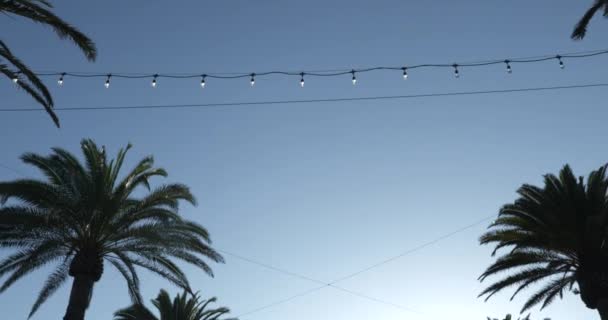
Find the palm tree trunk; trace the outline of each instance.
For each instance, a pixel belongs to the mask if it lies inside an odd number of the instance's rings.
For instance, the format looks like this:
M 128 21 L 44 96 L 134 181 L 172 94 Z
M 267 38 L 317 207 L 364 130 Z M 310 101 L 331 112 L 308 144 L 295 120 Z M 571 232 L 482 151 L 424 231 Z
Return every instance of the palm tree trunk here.
M 76 275 L 74 278 L 71 292 L 69 302 L 64 319 L 65 320 L 84 320 L 85 313 L 91 299 L 94 283 L 95 282 L 94 278 L 88 275 Z
M 597 309 L 600 315 L 601 319 L 602 320 L 608 320 L 608 299 L 600 299 L 598 302 Z

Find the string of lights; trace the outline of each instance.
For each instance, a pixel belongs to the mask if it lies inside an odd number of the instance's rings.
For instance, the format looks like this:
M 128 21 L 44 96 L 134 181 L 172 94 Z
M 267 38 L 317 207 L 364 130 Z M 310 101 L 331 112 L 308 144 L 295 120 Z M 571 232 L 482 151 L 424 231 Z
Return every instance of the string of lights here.
M 104 78 L 104 88 L 110 88 L 111 80 L 116 78 L 129 79 L 148 79 L 152 88 L 156 88 L 162 79 L 183 79 L 187 80 L 199 79 L 200 88 L 205 88 L 209 79 L 228 80 L 249 79 L 250 86 L 255 86 L 257 78 L 277 75 L 298 78 L 300 86 L 304 88 L 306 78 L 315 77 L 338 77 L 350 75 L 352 84 L 356 86 L 359 75 L 370 72 L 383 71 L 400 72 L 402 79 L 407 80 L 412 70 L 428 68 L 446 68 L 452 70 L 454 78 L 460 78 L 463 69 L 496 65 L 504 65 L 507 74 L 513 73 L 514 65 L 521 64 L 537 63 L 554 60 L 559 68 L 564 69 L 566 60 L 577 59 L 584 59 L 608 54 L 608 49 L 599 50 L 518 58 L 497 59 L 480 61 L 453 63 L 429 63 L 413 65 L 391 66 L 380 66 L 360 68 L 299 71 L 275 71 L 228 73 L 207 73 L 203 72 L 197 73 L 108 73 L 53 71 L 37 72 L 36 75 L 43 77 L 57 77 L 57 85 L 62 86 L 68 82 L 69 78 Z M 18 82 L 20 73 L 16 73 L 13 82 Z

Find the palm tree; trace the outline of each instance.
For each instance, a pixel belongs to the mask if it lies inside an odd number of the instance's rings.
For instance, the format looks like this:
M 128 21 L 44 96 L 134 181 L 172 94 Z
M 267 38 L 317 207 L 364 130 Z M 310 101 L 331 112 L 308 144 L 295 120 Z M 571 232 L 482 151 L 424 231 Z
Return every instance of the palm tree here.
M 572 39 L 582 39 L 586 36 L 587 27 L 591 20 L 594 15 L 599 11 L 603 9 L 604 13 L 602 14 L 606 17 L 608 17 L 608 0 L 594 0 L 593 4 L 586 12 L 576 25 L 571 36 Z
M 522 318 L 521 317 L 516 320 L 531 320 L 530 318 L 530 314 L 528 314 L 528 315 Z M 505 320 L 511 320 L 513 319 L 511 314 L 507 314 L 504 319 Z M 498 320 L 500 319 L 496 318 L 487 317 L 487 320 Z M 548 318 L 544 319 L 547 320 L 551 320 Z
M 119 151 L 115 159 L 108 161 L 104 147 L 99 148 L 92 140 L 82 140 L 81 147 L 85 160 L 84 164 L 66 150 L 55 148 L 50 156 L 28 153 L 20 157 L 24 162 L 37 168 L 45 175 L 44 180 L 24 179 L 0 183 L 0 198 L 5 204 L 0 210 L 0 247 L 19 249 L 0 262 L 0 276 L 9 275 L 0 288 L 0 293 L 31 272 L 50 263 L 58 264 L 56 270 L 50 274 L 30 312 L 30 318 L 45 300 L 56 291 L 69 275 L 74 279 L 64 320 L 83 320 L 92 296 L 93 285 L 101 278 L 104 268 L 104 261 L 116 268 L 126 281 L 131 299 L 140 304 L 139 280 L 135 267 L 148 269 L 187 291 L 191 292 L 187 277 L 173 261 L 177 259 L 195 265 L 211 276 L 212 270 L 203 258 L 222 263 L 224 259 L 209 246 L 211 242 L 207 231 L 197 223 L 182 219 L 178 213 L 178 203 L 183 200 L 195 205 L 195 199 L 187 187 L 180 184 L 164 184 L 150 191 L 149 179 L 156 176 L 166 177 L 165 169 L 153 167 L 153 158 L 149 156 L 139 161 L 131 171 L 119 179 L 119 174 L 130 145 Z M 142 197 L 136 198 L 133 192 L 146 191 Z M 6 204 L 7 199 L 14 199 L 10 204 Z
M 479 296 L 487 296 L 486 300 L 498 292 L 509 287 L 516 287 L 512 298 L 523 290 L 541 281 L 545 282 L 544 286 L 529 298 L 522 308 L 522 312 L 538 304 L 543 308 L 568 291 L 579 294 L 588 308 L 597 309 L 603 320 L 608 319 L 608 249 L 606 245 L 608 225 L 608 180 L 606 176 L 606 165 L 590 173 L 585 182 L 583 177 L 576 178 L 567 164 L 557 176 L 550 174 L 545 175 L 543 188 L 525 184 L 518 189 L 519 198 L 513 203 L 503 206 L 496 221 L 490 225 L 489 230 L 480 239 L 481 244 L 495 244 L 494 254 L 502 248 L 511 248 L 508 252 L 497 258 L 480 277 L 481 282 L 489 276 L 501 273 L 510 272 L 484 290 Z
M 15 15 L 28 19 L 34 22 L 49 26 L 58 34 L 60 38 L 67 38 L 77 45 L 82 51 L 89 61 L 95 60 L 97 53 L 94 43 L 84 34 L 57 16 L 51 11 L 52 6 L 47 0 L 0 0 L 0 14 Z M 53 110 L 54 103 L 48 89 L 35 73 L 31 70 L 12 53 L 4 42 L 0 41 L 0 73 L 4 75 L 13 81 L 39 103 L 43 106 L 46 111 L 51 117 L 58 128 L 59 126 L 59 120 Z M 12 69 L 8 64 L 12 65 Z
M 212 309 L 208 308 L 209 304 L 216 302 L 217 299 L 214 297 L 208 300 L 201 300 L 196 293 L 192 297 L 188 297 L 187 292 L 176 296 L 172 302 L 169 295 L 165 290 L 161 290 L 157 298 L 151 301 L 161 315 L 157 318 L 153 313 L 144 306 L 140 304 L 134 304 L 127 308 L 119 310 L 115 314 L 114 320 L 217 320 L 224 315 L 230 312 L 229 308 L 223 307 Z M 233 318 L 223 320 L 235 320 Z

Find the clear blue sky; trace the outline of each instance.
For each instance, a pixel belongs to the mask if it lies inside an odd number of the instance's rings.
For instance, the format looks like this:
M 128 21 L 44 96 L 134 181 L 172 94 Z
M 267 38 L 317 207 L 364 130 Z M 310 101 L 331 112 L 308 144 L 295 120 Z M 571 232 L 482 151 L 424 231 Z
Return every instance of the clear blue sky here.
M 328 282 L 395 255 L 492 214 L 515 197 L 514 191 L 522 182 L 539 183 L 543 173 L 555 172 L 567 162 L 581 175 L 607 162 L 605 88 L 581 90 L 383 101 L 170 110 L 59 112 L 64 127 L 58 131 L 44 113 L 0 113 L 0 163 L 27 175 L 37 174 L 17 160 L 26 151 L 45 153 L 54 145 L 78 152 L 80 138 L 89 137 L 113 151 L 131 141 L 130 164 L 149 153 L 171 173 L 168 180 L 189 184 L 201 203 L 195 208 L 184 206 L 182 214 L 208 227 L 218 248 Z M 566 0 L 508 1 L 388 1 L 188 1 L 111 1 L 54 1 L 59 14 L 91 36 L 99 48 L 98 62 L 88 64 L 73 45 L 57 40 L 50 30 L 1 15 L 0 24 L 4 39 L 21 58 L 37 70 L 120 72 L 251 72 L 275 69 L 318 69 L 462 61 L 608 48 L 608 21 L 596 17 L 585 41 L 575 42 L 568 38 L 573 25 L 591 2 Z M 197 82 L 161 80 L 154 91 L 147 80 L 113 80 L 110 90 L 103 89 L 103 79 L 83 80 L 66 79 L 64 86 L 58 89 L 55 78 L 48 79 L 58 107 L 78 107 L 254 101 L 406 94 L 605 82 L 606 58 L 566 62 L 566 69 L 560 70 L 555 61 L 531 65 L 513 65 L 513 74 L 507 76 L 503 66 L 461 70 L 462 77 L 455 81 L 450 70 L 410 71 L 410 79 L 402 81 L 400 72 L 361 75 L 355 88 L 349 78 L 307 79 L 306 88 L 299 87 L 297 78 L 260 78 L 252 90 L 246 78 L 241 81 L 210 81 L 203 92 Z M 481 225 L 339 284 L 346 288 L 420 311 L 415 314 L 329 288 L 241 318 L 247 320 L 482 319 L 520 310 L 522 298 L 509 303 L 510 293 L 499 294 L 487 303 L 475 297 L 483 287 L 475 279 L 490 262 L 490 248 L 478 246 L 477 239 L 486 226 Z M 226 265 L 216 265 L 214 279 L 186 266 L 193 286 L 207 296 L 215 295 L 237 315 L 318 286 L 229 257 Z M 126 287 L 119 275 L 109 267 L 96 287 L 87 320 L 108 320 L 116 309 L 129 305 Z M 2 319 L 24 319 L 47 274 L 44 269 L 21 281 L 0 296 Z M 577 296 L 568 295 L 534 316 L 558 319 L 594 319 L 597 314 L 587 310 Z M 6 79 L 0 82 L 0 108 L 37 106 Z M 34 319 L 61 319 L 71 287 L 66 284 L 38 313 Z M 160 288 L 177 289 L 157 277 L 142 271 L 144 297 L 151 300 Z M 0 168 L 0 180 L 18 178 L 14 172 Z

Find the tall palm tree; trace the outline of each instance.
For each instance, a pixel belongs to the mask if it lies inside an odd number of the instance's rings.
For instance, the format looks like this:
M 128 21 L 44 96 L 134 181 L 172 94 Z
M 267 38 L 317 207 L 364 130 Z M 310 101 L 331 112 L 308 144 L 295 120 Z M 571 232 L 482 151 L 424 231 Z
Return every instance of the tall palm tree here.
M 497 219 L 480 239 L 481 244 L 495 244 L 494 254 L 505 247 L 510 249 L 489 266 L 480 277 L 481 282 L 489 276 L 505 273 L 503 277 L 486 288 L 479 296 L 487 296 L 486 300 L 498 292 L 509 287 L 516 288 L 512 298 L 532 285 L 543 281 L 544 285 L 526 301 L 521 311 L 523 312 L 540 303 L 543 309 L 566 291 L 579 294 L 588 308 L 597 309 L 603 320 L 608 319 L 608 247 L 606 242 L 608 226 L 608 180 L 606 176 L 606 165 L 590 173 L 586 180 L 582 177 L 576 178 L 567 164 L 557 176 L 550 174 L 545 175 L 543 188 L 525 184 L 518 189 L 519 197 L 513 203 L 503 206 Z
M 68 39 L 77 45 L 82 51 L 88 60 L 92 61 L 96 59 L 97 51 L 95 45 L 89 38 L 77 29 L 57 16 L 51 11 L 52 6 L 47 0 L 0 0 L 0 14 L 13 15 L 19 16 L 41 24 L 49 26 L 57 33 L 60 38 Z M 53 110 L 54 103 L 48 89 L 35 73 L 31 70 L 15 56 L 4 42 L 0 41 L 0 73 L 12 80 L 40 104 L 41 104 L 53 120 L 56 126 L 59 127 L 59 120 Z
M 608 0 L 594 0 L 593 5 L 589 8 L 576 25 L 571 36 L 572 39 L 581 39 L 585 37 L 587 31 L 587 27 L 593 17 L 598 11 L 603 10 L 603 15 L 608 18 Z
M 214 297 L 208 300 L 201 300 L 199 296 L 195 294 L 190 298 L 187 292 L 176 296 L 172 302 L 169 295 L 165 290 L 161 290 L 157 298 L 151 301 L 159 313 L 159 317 L 155 316 L 151 311 L 141 304 L 134 304 L 127 308 L 119 310 L 115 314 L 114 320 L 217 320 L 231 311 L 225 307 L 215 308 L 207 308 L 210 304 L 216 302 L 217 299 Z M 226 320 L 235 320 L 233 319 L 223 319 Z
M 222 263 L 222 257 L 209 246 L 211 242 L 207 231 L 197 223 L 182 219 L 178 213 L 178 203 L 183 200 L 195 205 L 195 199 L 186 186 L 179 184 L 164 184 L 150 191 L 149 179 L 157 176 L 166 177 L 165 169 L 153 167 L 153 158 L 149 156 L 139 161 L 132 170 L 119 177 L 125 157 L 131 146 L 119 150 L 116 158 L 108 162 L 105 150 L 90 140 L 82 140 L 81 147 L 85 159 L 84 164 L 66 150 L 55 148 L 50 156 L 28 153 L 20 157 L 24 162 L 37 168 L 44 174 L 44 179 L 24 179 L 0 183 L 0 199 L 6 203 L 0 210 L 0 247 L 19 249 L 15 253 L 0 261 L 0 276 L 8 276 L 0 288 L 2 293 L 16 281 L 33 271 L 50 263 L 58 264 L 56 270 L 50 274 L 30 312 L 30 318 L 45 301 L 70 275 L 74 280 L 64 320 L 83 320 L 92 296 L 94 284 L 101 279 L 104 269 L 104 261 L 116 268 L 126 281 L 131 299 L 140 304 L 139 281 L 135 266 L 148 269 L 187 291 L 191 292 L 186 276 L 173 261 L 177 259 L 195 265 L 211 276 L 212 270 L 203 258 Z M 134 192 L 146 191 L 142 197 L 135 197 Z M 7 199 L 15 199 L 7 204 Z

